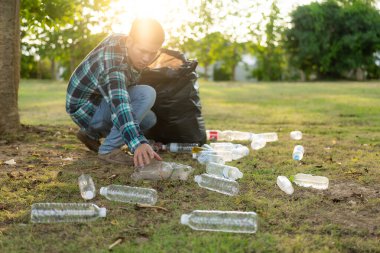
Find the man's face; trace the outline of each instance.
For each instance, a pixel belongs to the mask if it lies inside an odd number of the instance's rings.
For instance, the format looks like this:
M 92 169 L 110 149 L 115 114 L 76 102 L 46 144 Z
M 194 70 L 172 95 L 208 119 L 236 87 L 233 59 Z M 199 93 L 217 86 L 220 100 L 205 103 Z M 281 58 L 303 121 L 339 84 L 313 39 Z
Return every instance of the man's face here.
M 128 55 L 134 67 L 139 70 L 143 69 L 149 65 L 150 65 L 157 55 L 161 46 L 161 44 L 149 43 L 141 41 L 137 41 L 132 38 L 128 38 L 127 43 L 128 51 Z

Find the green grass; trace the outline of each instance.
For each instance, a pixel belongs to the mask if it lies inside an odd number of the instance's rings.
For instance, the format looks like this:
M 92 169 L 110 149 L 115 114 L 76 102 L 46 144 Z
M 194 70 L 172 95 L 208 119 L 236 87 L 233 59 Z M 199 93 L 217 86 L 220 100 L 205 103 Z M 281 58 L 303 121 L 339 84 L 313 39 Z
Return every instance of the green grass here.
M 192 181 L 133 182 L 130 176 L 133 169 L 101 163 L 75 139 L 76 127 L 65 113 L 64 105 L 66 85 L 60 82 L 22 80 L 20 87 L 19 105 L 22 123 L 33 126 L 24 129 L 25 133 L 9 143 L 0 146 L 0 161 L 15 158 L 17 166 L 0 165 L 0 252 L 108 252 L 108 246 L 119 238 L 123 239 L 122 243 L 114 247 L 113 252 L 380 252 L 380 164 L 380 83 L 339 82 L 329 83 L 220 83 L 200 82 L 200 89 L 204 115 L 207 129 L 230 129 L 255 132 L 276 131 L 279 136 L 279 142 L 271 143 L 259 151 L 251 151 L 249 156 L 231 163 L 245 174 L 240 181 L 240 194 L 233 198 L 200 188 Z M 149 209 L 140 209 L 132 205 L 111 202 L 97 195 L 92 202 L 108 208 L 107 218 L 85 224 L 30 224 L 30 204 L 37 202 L 83 202 L 79 194 L 76 179 L 82 172 L 91 174 L 98 189 L 111 183 L 150 187 L 158 191 L 159 198 L 157 205 L 167 208 L 168 212 Z M 256 211 L 261 218 L 258 233 L 250 235 L 195 231 L 179 224 L 180 215 L 197 209 Z M 330 189 L 321 191 L 294 186 L 296 192 L 289 197 L 277 188 L 276 179 L 278 175 L 292 176 L 297 173 L 310 173 L 330 178 Z M 176 155 L 164 154 L 164 159 L 194 166 L 196 174 L 204 172 L 204 168 L 186 155 Z M 303 144 L 306 152 L 302 163 L 291 160 L 291 152 L 295 144 Z M 290 141 L 289 132 L 296 129 L 305 133 L 301 141 Z M 74 161 L 63 161 L 64 157 L 73 157 Z

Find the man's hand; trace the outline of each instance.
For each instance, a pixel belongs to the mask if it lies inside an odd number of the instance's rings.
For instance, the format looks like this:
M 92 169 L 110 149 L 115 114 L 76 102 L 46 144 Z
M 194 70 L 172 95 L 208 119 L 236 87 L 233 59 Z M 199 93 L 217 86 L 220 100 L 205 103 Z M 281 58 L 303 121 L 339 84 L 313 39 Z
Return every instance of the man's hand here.
M 160 161 L 162 161 L 162 159 L 152 148 L 149 144 L 144 143 L 137 147 L 137 148 L 134 153 L 134 165 L 137 166 L 141 166 L 148 165 L 152 159 L 156 159 Z

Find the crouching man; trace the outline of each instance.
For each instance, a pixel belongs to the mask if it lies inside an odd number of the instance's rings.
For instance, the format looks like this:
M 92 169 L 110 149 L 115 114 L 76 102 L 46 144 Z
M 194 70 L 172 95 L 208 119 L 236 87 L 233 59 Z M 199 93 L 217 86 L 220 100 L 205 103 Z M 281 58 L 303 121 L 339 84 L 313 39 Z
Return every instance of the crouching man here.
M 97 152 L 99 159 L 112 163 L 140 166 L 147 164 L 153 159 L 161 160 L 160 156 L 152 149 L 143 133 L 156 124 L 156 116 L 150 109 L 154 105 L 156 94 L 153 88 L 147 85 L 137 84 L 141 71 L 145 68 L 156 58 L 163 43 L 165 35 L 162 26 L 156 21 L 152 19 L 136 19 L 133 23 L 129 35 L 116 34 L 111 35 L 103 40 L 100 44 L 89 53 L 72 74 L 68 86 L 66 100 L 66 111 L 80 128 L 77 134 L 78 139 L 91 150 Z M 120 149 L 125 143 L 133 155 L 129 155 Z M 104 138 L 104 142 L 100 143 L 100 138 Z

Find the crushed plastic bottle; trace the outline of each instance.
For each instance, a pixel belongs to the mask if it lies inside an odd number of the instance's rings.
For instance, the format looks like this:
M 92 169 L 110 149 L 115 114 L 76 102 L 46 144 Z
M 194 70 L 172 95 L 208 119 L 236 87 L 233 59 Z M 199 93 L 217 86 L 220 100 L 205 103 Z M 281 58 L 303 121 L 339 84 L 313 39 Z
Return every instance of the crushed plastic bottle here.
M 68 222 L 84 222 L 96 220 L 100 217 L 106 217 L 106 208 L 100 208 L 96 205 L 91 203 L 33 203 L 31 209 L 31 223 L 45 223 Z
M 194 181 L 197 182 L 200 187 L 214 191 L 224 194 L 232 196 L 237 195 L 239 191 L 239 185 L 236 181 L 223 178 L 212 175 L 204 174 L 200 175 L 196 175 L 194 178 Z
M 260 135 L 255 135 L 257 134 L 253 135 L 252 141 L 251 144 L 251 148 L 254 150 L 258 150 L 266 146 L 266 141 L 264 137 Z
M 154 189 L 135 187 L 126 186 L 122 185 L 108 185 L 110 186 L 100 188 L 100 194 L 105 197 L 109 200 L 122 202 L 133 203 L 153 205 L 157 202 L 157 193 Z
M 83 174 L 79 177 L 78 178 L 78 183 L 81 195 L 83 199 L 88 200 L 92 199 L 95 197 L 96 193 L 96 191 L 94 183 L 90 175 Z
M 294 148 L 292 156 L 294 160 L 298 161 L 302 160 L 304 153 L 304 147 L 300 145 L 296 145 Z
M 226 156 L 225 161 L 230 160 L 237 160 L 248 155 L 250 150 L 246 147 L 240 144 L 236 144 L 225 142 L 221 142 L 219 143 L 210 143 L 210 145 L 218 154 L 219 155 L 223 157 Z M 231 152 L 231 154 L 225 153 L 227 152 Z
M 256 134 L 261 137 L 266 141 L 264 142 L 273 142 L 278 141 L 278 137 L 277 133 L 273 132 L 270 132 L 266 133 L 262 133 Z
M 304 187 L 311 187 L 317 189 L 323 190 L 328 189 L 329 184 L 329 180 L 327 177 L 319 176 L 315 176 L 308 174 L 299 173 L 295 175 L 294 178 L 293 182 L 298 185 Z
M 290 195 L 294 193 L 294 189 L 292 185 L 292 184 L 287 177 L 283 176 L 278 176 L 277 179 L 277 184 L 280 189 L 285 192 L 285 193 Z
M 290 132 L 290 138 L 294 140 L 301 140 L 302 138 L 302 132 L 300 131 L 294 131 Z
M 198 143 L 170 143 L 166 145 L 162 145 L 162 150 L 167 151 L 174 153 L 192 153 L 192 151 L 194 147 L 198 147 Z
M 211 162 L 219 164 L 225 164 L 225 162 L 222 156 L 215 154 L 213 154 L 205 152 L 201 152 L 197 157 L 198 162 L 202 164 L 207 164 Z
M 135 180 L 164 180 L 168 179 L 173 180 L 187 180 L 189 175 L 194 169 L 190 166 L 170 162 L 166 162 L 154 160 L 149 164 L 141 167 L 137 167 L 131 177 Z
M 258 228 L 258 223 L 257 214 L 254 212 L 226 211 L 225 211 L 194 210 L 189 214 L 183 214 L 181 217 L 181 224 L 186 225 L 195 230 L 216 231 L 224 232 L 243 233 L 255 233 Z
M 243 146 L 236 148 L 233 150 L 232 151 L 232 160 L 237 160 L 242 158 L 248 155 L 249 155 L 249 149 L 247 147 Z
M 248 132 L 235 131 L 229 130 L 224 131 L 216 130 L 207 130 L 206 132 L 207 138 L 208 140 L 213 141 L 250 141 L 252 137 L 252 133 Z
M 211 162 L 206 165 L 206 172 L 209 174 L 217 176 L 226 178 L 231 180 L 235 180 L 239 179 L 243 177 L 243 173 L 237 168 L 232 166 L 224 165 Z

